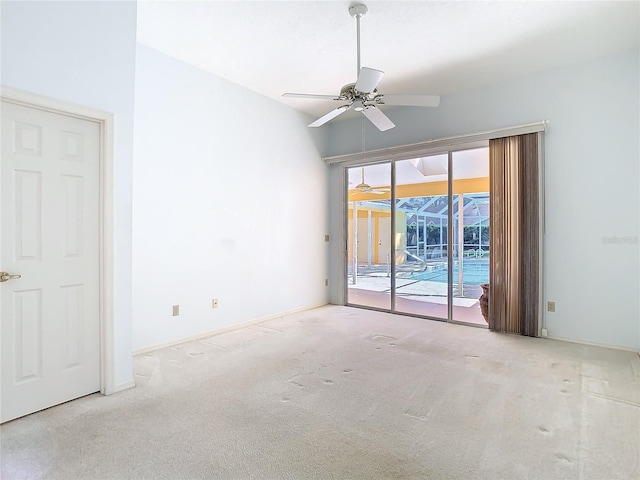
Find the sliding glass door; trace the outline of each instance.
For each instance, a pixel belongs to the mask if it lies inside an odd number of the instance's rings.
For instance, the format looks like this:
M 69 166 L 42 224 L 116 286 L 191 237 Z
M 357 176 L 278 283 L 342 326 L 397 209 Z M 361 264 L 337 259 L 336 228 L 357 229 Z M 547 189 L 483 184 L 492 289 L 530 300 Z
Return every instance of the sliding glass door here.
M 488 283 L 489 261 L 489 193 L 488 148 L 476 148 L 384 163 L 347 168 L 347 304 L 453 322 L 486 325 L 479 304 L 483 284 Z
M 448 249 L 447 239 L 448 235 L 448 154 L 441 154 L 421 158 L 396 161 L 395 208 L 396 229 L 395 234 L 395 311 L 415 315 L 444 320 L 448 319 L 447 257 Z
M 488 148 L 452 152 L 452 163 L 453 243 L 452 248 L 453 266 L 452 285 L 453 298 L 452 321 L 488 326 L 480 310 L 480 298 L 483 292 L 482 285 L 489 283 L 489 164 L 489 155 Z
M 348 226 L 347 233 L 347 304 L 387 310 L 392 310 L 391 287 L 391 254 L 392 250 L 391 223 L 391 162 L 381 164 L 353 167 L 347 169 L 348 186 L 347 205 Z

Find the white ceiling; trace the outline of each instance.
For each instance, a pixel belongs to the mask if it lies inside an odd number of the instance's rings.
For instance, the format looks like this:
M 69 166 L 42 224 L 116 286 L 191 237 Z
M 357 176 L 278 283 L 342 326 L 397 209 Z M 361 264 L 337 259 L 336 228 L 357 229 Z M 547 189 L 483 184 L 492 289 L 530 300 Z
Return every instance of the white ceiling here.
M 491 82 L 582 61 L 639 46 L 639 2 L 547 1 L 530 2 L 514 1 L 370 1 L 364 1 L 370 10 L 361 23 L 362 65 L 387 72 L 378 89 L 382 93 L 439 94 L 443 96 Z M 140 0 L 138 4 L 138 42 L 312 115 L 320 116 L 336 106 L 332 101 L 281 98 L 283 92 L 337 94 L 341 86 L 356 80 L 356 21 L 348 15 L 348 6 L 360 2 L 335 1 L 176 1 Z

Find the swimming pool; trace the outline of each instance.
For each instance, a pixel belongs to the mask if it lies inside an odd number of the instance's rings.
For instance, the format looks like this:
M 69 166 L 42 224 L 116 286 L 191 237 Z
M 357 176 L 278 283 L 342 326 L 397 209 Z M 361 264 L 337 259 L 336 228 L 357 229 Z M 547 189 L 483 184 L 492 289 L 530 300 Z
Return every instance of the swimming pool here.
M 473 285 L 480 285 L 485 283 L 489 283 L 489 261 L 466 260 L 463 264 L 463 283 Z M 427 270 L 423 272 L 414 272 L 410 278 L 417 280 L 440 282 L 447 283 L 448 275 L 446 263 L 438 265 L 434 270 Z M 454 282 L 457 282 L 458 274 L 458 262 L 455 260 L 454 265 L 453 274 Z

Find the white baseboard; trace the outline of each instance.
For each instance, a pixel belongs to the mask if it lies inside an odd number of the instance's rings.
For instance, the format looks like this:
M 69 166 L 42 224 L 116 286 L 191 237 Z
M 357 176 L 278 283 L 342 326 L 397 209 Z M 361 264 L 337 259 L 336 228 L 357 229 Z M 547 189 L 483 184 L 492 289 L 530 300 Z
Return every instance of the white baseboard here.
M 585 345 L 618 350 L 632 352 L 640 354 L 637 348 L 621 346 L 595 342 L 591 342 L 573 339 L 562 337 L 552 336 L 550 335 L 546 337 L 540 337 L 544 339 L 557 340 L 572 343 Z
M 111 393 L 116 393 L 132 388 L 136 386 L 135 381 L 131 380 L 132 381 L 123 384 L 117 385 L 114 387 L 114 391 Z
M 105 389 L 102 393 L 103 395 L 108 396 L 128 389 L 132 388 L 136 386 L 136 385 L 133 379 L 131 381 L 121 384 L 115 386 L 111 389 Z
M 164 348 L 173 346 L 188 342 L 200 340 L 250 326 L 284 316 L 310 310 L 328 305 L 328 303 L 321 304 L 305 307 L 280 313 L 258 318 L 217 329 L 193 336 L 179 339 L 172 341 L 133 351 L 133 356 L 140 355 Z

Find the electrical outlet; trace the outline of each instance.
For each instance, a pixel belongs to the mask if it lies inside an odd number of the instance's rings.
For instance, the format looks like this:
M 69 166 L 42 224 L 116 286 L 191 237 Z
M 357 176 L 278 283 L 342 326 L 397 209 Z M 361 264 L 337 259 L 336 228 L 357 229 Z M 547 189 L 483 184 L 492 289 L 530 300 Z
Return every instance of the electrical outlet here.
M 219 307 L 219 300 L 218 298 L 214 298 L 212 301 L 212 308 L 214 308 L 214 309 Z
M 329 285 L 329 283 L 328 279 L 325 279 L 324 285 L 327 286 Z
M 555 312 L 555 302 L 553 301 L 548 301 L 547 304 L 547 310 L 550 312 Z
M 173 316 L 179 316 L 179 305 L 173 305 Z

